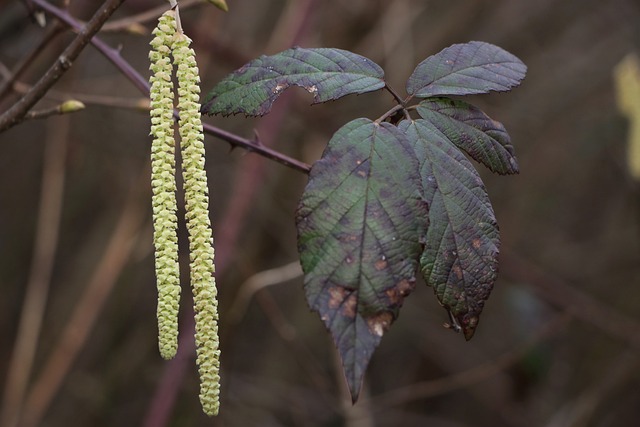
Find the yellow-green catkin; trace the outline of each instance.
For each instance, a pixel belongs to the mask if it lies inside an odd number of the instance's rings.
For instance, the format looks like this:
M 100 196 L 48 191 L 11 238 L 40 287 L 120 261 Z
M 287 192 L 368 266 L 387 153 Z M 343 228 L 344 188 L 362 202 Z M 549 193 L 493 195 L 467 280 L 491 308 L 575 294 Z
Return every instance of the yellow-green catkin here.
M 177 34 L 173 48 L 174 61 L 177 66 L 179 123 L 181 142 L 182 164 L 185 195 L 186 221 L 189 235 L 190 257 L 190 275 L 194 298 L 196 331 L 197 361 L 200 377 L 200 399 L 204 412 L 209 415 L 217 415 L 219 408 L 220 378 L 220 356 L 218 330 L 217 292 L 215 281 L 214 253 L 212 231 L 209 216 L 209 203 L 207 181 L 205 169 L 205 152 L 199 100 L 200 96 L 199 75 L 194 52 L 190 47 L 191 40 L 183 34 Z
M 171 48 L 176 34 L 176 25 L 175 12 L 171 10 L 161 16 L 153 33 L 155 36 L 151 42 L 150 58 L 152 75 L 150 81 L 151 134 L 153 138 L 151 154 L 152 180 L 152 197 L 155 257 L 158 297 L 157 314 L 159 334 L 159 352 L 164 359 L 172 359 L 177 351 L 178 339 L 178 316 L 180 293 L 178 253 L 176 188 L 175 169 L 175 149 L 173 108 L 174 98 L 172 78 Z
M 640 181 L 640 58 L 635 54 L 630 54 L 621 61 L 615 68 L 614 76 L 616 87 L 616 94 L 619 110 L 628 117 L 630 123 L 628 141 L 627 161 L 630 174 L 636 180 Z

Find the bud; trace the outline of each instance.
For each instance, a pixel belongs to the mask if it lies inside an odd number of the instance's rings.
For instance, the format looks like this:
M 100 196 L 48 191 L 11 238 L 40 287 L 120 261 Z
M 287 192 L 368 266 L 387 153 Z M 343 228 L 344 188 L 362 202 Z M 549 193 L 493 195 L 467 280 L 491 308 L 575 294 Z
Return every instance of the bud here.
M 60 113 L 66 114 L 64 113 L 72 113 L 78 111 L 79 111 L 85 108 L 85 104 L 80 101 L 76 100 L 68 100 L 70 101 L 66 101 L 59 106 Z

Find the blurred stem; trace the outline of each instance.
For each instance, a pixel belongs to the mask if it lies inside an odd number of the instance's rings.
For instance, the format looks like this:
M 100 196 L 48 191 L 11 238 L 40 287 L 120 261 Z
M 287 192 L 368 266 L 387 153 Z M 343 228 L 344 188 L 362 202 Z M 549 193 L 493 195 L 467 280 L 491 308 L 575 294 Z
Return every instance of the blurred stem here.
M 40 375 L 29 393 L 24 406 L 24 419 L 20 427 L 34 427 L 40 424 L 44 415 L 63 383 L 80 351 L 86 342 L 123 268 L 129 260 L 138 237 L 138 233 L 144 218 L 144 210 L 140 202 L 141 192 L 146 189 L 149 172 L 145 167 L 137 181 L 133 186 L 103 255 L 90 280 L 76 304 L 74 309 L 53 352 L 45 362 Z
M 70 120 L 66 117 L 48 122 L 47 139 L 45 143 L 44 163 L 38 217 L 36 228 L 33 257 L 14 348 L 9 366 L 3 401 L 1 426 L 13 426 L 17 424 L 31 372 L 42 325 L 42 321 L 48 296 L 59 231 L 65 176 L 65 161 Z
M 640 349 L 640 322 L 615 310 L 611 307 L 595 298 L 583 292 L 561 279 L 548 273 L 524 258 L 506 248 L 500 253 L 501 261 L 501 273 L 515 282 L 524 283 L 531 287 L 540 298 L 555 306 L 562 308 L 584 323 L 589 323 L 609 335 L 629 344 L 636 350 Z
M 371 399 L 370 404 L 374 412 L 383 411 L 391 407 L 403 405 L 416 400 L 423 400 L 472 386 L 488 379 L 511 366 L 519 360 L 533 348 L 545 340 L 562 332 L 571 318 L 569 314 L 565 312 L 557 315 L 539 329 L 523 344 L 487 362 L 466 370 L 445 377 L 413 384 L 386 392 Z

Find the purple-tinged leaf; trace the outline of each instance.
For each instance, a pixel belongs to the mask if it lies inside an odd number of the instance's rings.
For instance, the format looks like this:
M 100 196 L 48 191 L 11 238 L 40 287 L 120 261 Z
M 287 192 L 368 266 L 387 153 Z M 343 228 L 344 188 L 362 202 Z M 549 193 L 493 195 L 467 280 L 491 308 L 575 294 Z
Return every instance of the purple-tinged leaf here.
M 414 151 L 403 132 L 389 123 L 376 123 L 366 119 L 357 119 L 345 125 L 334 134 L 321 159 L 314 164 L 296 214 L 300 260 L 305 275 L 304 290 L 311 309 L 317 312 L 332 335 L 342 360 L 345 375 L 354 403 L 358 396 L 365 370 L 383 335 L 397 316 L 404 299 L 414 288 L 417 267 L 427 223 L 427 207 L 421 197 L 421 183 Z
M 433 287 L 438 299 L 462 330 L 467 341 L 473 336 L 485 301 L 489 296 L 497 275 L 497 258 L 499 250 L 499 232 L 494 213 L 484 186 L 477 172 L 467 158 L 436 128 L 429 121 L 421 120 L 403 121 L 398 125 L 413 145 L 419 162 L 425 200 L 429 205 L 429 223 L 424 250 L 420 259 L 421 270 L 427 284 Z
M 422 118 L 430 122 L 455 145 L 463 150 L 478 162 L 483 164 L 493 172 L 500 174 L 515 174 L 519 172 L 517 161 L 515 157 L 514 148 L 511 143 L 509 135 L 502 124 L 493 120 L 481 110 L 465 102 L 443 98 L 433 98 L 422 101 L 418 106 L 417 111 Z
M 285 89 L 293 85 L 302 87 L 314 96 L 313 104 L 337 99 L 348 94 L 360 94 L 380 89 L 385 86 L 383 70 L 374 62 L 362 56 L 341 49 L 323 48 L 305 48 L 295 47 L 271 56 L 262 56 L 248 63 L 224 79 L 208 94 L 203 103 L 202 111 L 207 114 L 221 114 L 226 115 L 240 113 L 250 116 L 261 116 L 269 112 L 273 103 Z
M 487 93 L 491 91 L 507 91 L 518 85 L 525 76 L 527 68 L 517 57 L 499 47 L 488 43 L 476 41 L 462 44 L 455 44 L 424 60 L 417 66 L 407 83 L 407 91 L 410 95 L 418 97 L 426 97 L 446 95 L 465 95 Z

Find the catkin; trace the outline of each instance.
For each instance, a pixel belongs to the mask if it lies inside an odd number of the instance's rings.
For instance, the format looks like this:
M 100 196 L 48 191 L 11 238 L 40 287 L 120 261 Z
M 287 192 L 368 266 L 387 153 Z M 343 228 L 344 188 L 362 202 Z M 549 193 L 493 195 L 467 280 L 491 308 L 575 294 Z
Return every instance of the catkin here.
M 196 331 L 197 361 L 200 377 L 200 399 L 204 412 L 209 415 L 217 415 L 219 408 L 220 378 L 220 356 L 218 330 L 217 292 L 215 281 L 214 251 L 211 225 L 209 217 L 209 203 L 207 181 L 205 169 L 205 153 L 199 101 L 200 96 L 199 77 L 194 51 L 189 47 L 191 40 L 183 34 L 177 34 L 173 47 L 174 62 L 177 66 L 179 123 L 181 142 L 182 164 L 185 196 L 186 220 L 189 237 L 190 259 L 190 276 L 194 299 Z
M 153 33 L 155 36 L 151 42 L 150 58 L 152 75 L 150 79 L 151 134 L 153 138 L 151 153 L 153 222 L 154 228 L 155 264 L 158 296 L 157 315 L 159 335 L 158 343 L 161 356 L 166 359 L 172 359 L 177 351 L 178 339 L 178 315 L 180 294 L 178 252 L 176 187 L 175 172 L 175 147 L 173 109 L 174 97 L 172 79 L 171 49 L 176 31 L 175 11 L 170 10 L 161 16 L 158 24 Z

